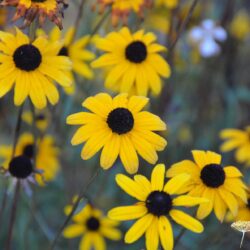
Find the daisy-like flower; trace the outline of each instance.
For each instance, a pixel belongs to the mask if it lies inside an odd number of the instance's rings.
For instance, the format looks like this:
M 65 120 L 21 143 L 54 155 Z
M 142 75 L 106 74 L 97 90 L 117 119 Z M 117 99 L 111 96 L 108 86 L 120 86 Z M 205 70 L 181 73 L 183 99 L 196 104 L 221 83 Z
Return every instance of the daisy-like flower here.
M 106 8 L 110 6 L 111 6 L 112 10 L 112 23 L 114 27 L 118 24 L 119 20 L 122 20 L 123 24 L 127 24 L 128 17 L 131 12 L 135 12 L 137 14 L 141 17 L 143 17 L 143 12 L 144 8 L 147 8 L 151 6 L 151 1 L 153 0 L 97 0 L 97 3 L 93 5 L 94 10 L 96 8 L 96 4 L 100 6 L 100 13 L 103 13 Z
M 179 2 L 179 0 L 156 0 L 156 6 L 164 6 L 170 9 L 176 8 Z
M 105 81 L 105 86 L 110 89 L 118 91 L 122 93 L 128 93 L 135 92 L 136 94 L 145 96 L 148 94 L 148 90 L 152 90 L 153 94 L 158 95 L 161 91 L 161 77 L 169 78 L 171 70 L 167 62 L 158 53 L 162 51 L 166 51 L 166 48 L 156 43 L 156 36 L 152 33 L 144 33 L 144 30 L 137 31 L 136 33 L 132 34 L 128 28 L 124 27 L 118 32 L 112 32 L 105 38 L 100 38 L 97 42 L 97 47 L 105 52 L 107 52 L 91 64 L 94 68 L 103 67 L 112 67 Z
M 213 210 L 217 218 L 222 222 L 226 213 L 228 208 L 233 215 L 236 216 L 238 212 L 239 200 L 245 203 L 247 202 L 246 185 L 241 181 L 242 174 L 236 167 L 230 166 L 223 167 L 221 161 L 221 155 L 210 151 L 205 151 L 193 150 L 192 153 L 194 160 L 194 162 L 190 160 L 184 160 L 175 164 L 173 164 L 167 172 L 167 177 L 172 177 L 177 176 L 182 173 L 187 173 L 191 175 L 188 185 L 184 189 L 192 196 L 207 198 L 210 202 L 206 204 L 201 204 L 198 209 L 197 216 L 199 219 L 203 219 L 209 215 Z
M 166 183 L 165 182 L 165 168 L 164 164 L 158 164 L 153 170 L 151 176 L 151 181 L 141 175 L 135 175 L 134 180 L 122 174 L 118 174 L 116 177 L 117 184 L 127 193 L 139 201 L 133 205 L 120 207 L 117 207 L 109 211 L 108 216 L 112 219 L 122 221 L 138 219 L 128 231 L 125 236 L 125 243 L 132 243 L 138 240 L 145 232 L 146 240 L 146 246 L 147 250 L 158 250 L 159 239 L 164 250 L 172 250 L 174 244 L 172 227 L 169 220 L 170 218 L 178 224 L 194 232 L 199 233 L 203 232 L 203 227 L 200 222 L 179 209 L 180 206 L 191 207 L 207 201 L 206 199 L 193 197 L 186 195 L 175 196 L 190 178 L 189 174 L 182 174 L 173 178 Z
M 4 0 L 2 1 L 1 1 L 0 5 L 5 6 L 15 6 L 17 10 L 13 18 L 13 22 L 23 17 L 24 19 L 24 27 L 28 26 L 33 22 L 36 17 L 38 17 L 39 23 L 41 25 L 43 25 L 47 17 L 51 22 L 54 22 L 61 30 L 62 28 L 62 20 L 64 8 L 67 7 L 65 0 Z
M 28 125 L 32 126 L 33 124 L 33 119 L 34 119 L 35 125 L 41 132 L 46 132 L 44 131 L 48 128 L 50 121 L 51 118 L 49 112 L 48 112 L 45 110 L 37 110 L 39 111 L 35 111 L 35 119 L 33 117 L 33 116 L 32 112 L 28 111 L 23 112 L 22 116 L 22 120 L 28 124 Z
M 8 177 L 12 177 L 11 182 L 12 188 L 13 188 L 17 185 L 18 181 L 24 189 L 24 190 L 29 196 L 33 193 L 30 187 L 30 183 L 35 184 L 37 184 L 35 177 L 38 175 L 42 176 L 42 173 L 34 168 L 32 160 L 28 157 L 24 155 L 19 155 L 21 156 L 14 157 L 9 163 L 7 167 L 7 169 L 3 168 L 1 170 L 7 178 Z
M 220 138 L 226 141 L 221 145 L 220 149 L 222 152 L 226 152 L 230 151 L 235 150 L 235 157 L 237 161 L 237 162 L 246 164 L 246 166 L 250 166 L 250 126 L 247 126 L 244 130 L 236 129 L 225 129 L 220 132 Z
M 14 103 L 18 106 L 24 103 L 28 95 L 35 107 L 39 109 L 46 107 L 48 98 L 49 102 L 54 105 L 58 102 L 59 98 L 58 90 L 52 80 L 56 81 L 64 87 L 71 86 L 71 79 L 67 76 L 68 72 L 71 68 L 71 63 L 68 57 L 62 56 L 58 56 L 58 53 L 62 47 L 60 43 L 52 43 L 47 41 L 44 37 L 40 37 L 31 43 L 28 37 L 18 29 L 16 29 L 16 35 L 9 33 L 0 31 L 0 97 L 4 96 L 7 93 L 14 87 Z
M 225 30 L 221 27 L 216 25 L 214 21 L 209 19 L 207 19 L 202 22 L 200 26 L 195 26 L 197 27 L 192 28 L 189 34 L 190 41 L 195 44 L 194 45 L 198 46 L 200 54 L 205 58 L 214 56 L 219 54 L 221 50 L 221 49 L 217 41 L 222 42 L 223 42 L 227 39 L 227 34 Z
M 35 166 L 37 170 L 43 173 L 43 175 L 37 175 L 36 180 L 40 185 L 44 185 L 44 181 L 48 182 L 54 180 L 58 173 L 60 168 L 59 159 L 58 160 L 59 154 L 59 149 L 55 146 L 55 142 L 53 137 L 48 135 L 44 136 L 43 138 L 39 140 L 35 148 L 34 145 L 34 139 L 33 135 L 28 133 L 23 133 L 20 137 L 17 144 L 15 152 L 15 157 L 21 156 L 25 156 L 34 161 Z M 12 146 L 0 145 L 0 158 L 4 160 L 2 166 L 6 169 L 8 166 L 11 159 L 12 151 Z M 34 150 L 36 150 L 36 157 L 34 160 Z
M 67 118 L 67 124 L 74 125 L 81 125 L 73 137 L 71 143 L 77 145 L 86 142 L 82 150 L 81 156 L 85 160 L 89 159 L 100 150 L 102 149 L 100 164 L 105 169 L 111 168 L 119 155 L 121 160 L 128 173 L 132 174 L 137 172 L 139 163 L 137 153 L 149 163 L 154 164 L 158 160 L 157 151 L 161 151 L 165 148 L 167 143 L 165 139 L 153 132 L 158 131 L 166 130 L 166 124 L 157 116 L 142 110 L 144 106 L 148 103 L 148 99 L 145 97 L 133 96 L 128 99 L 127 94 L 122 94 L 118 95 L 112 99 L 108 94 L 100 93 L 95 96 L 87 98 L 81 105 L 93 113 L 82 112 L 71 115 Z
M 63 41 L 63 46 L 59 52 L 58 56 L 65 56 L 69 57 L 72 63 L 72 70 L 76 73 L 85 78 L 89 79 L 93 79 L 93 72 L 89 66 L 88 66 L 87 62 L 92 60 L 95 58 L 95 54 L 85 48 L 90 43 L 90 36 L 88 35 L 84 36 L 80 38 L 76 41 L 72 41 L 75 31 L 74 27 L 69 28 L 64 36 L 62 36 L 62 32 L 55 26 L 49 34 L 49 40 L 52 42 Z M 64 88 L 67 94 L 73 94 L 75 91 L 75 84 L 74 77 L 71 71 L 68 71 L 69 77 L 73 83 L 70 87 Z M 39 35 L 45 35 L 45 31 L 39 30 Z
M 116 227 L 120 224 L 115 221 L 111 220 L 104 216 L 101 211 L 88 204 L 79 212 L 79 213 L 73 216 L 73 220 L 74 224 L 67 226 L 64 231 L 63 234 L 65 238 L 73 238 L 77 237 L 82 236 L 79 247 L 79 250 L 89 250 L 93 249 L 98 250 L 105 250 L 106 248 L 105 238 L 115 241 L 119 240 L 121 237 L 121 233 Z

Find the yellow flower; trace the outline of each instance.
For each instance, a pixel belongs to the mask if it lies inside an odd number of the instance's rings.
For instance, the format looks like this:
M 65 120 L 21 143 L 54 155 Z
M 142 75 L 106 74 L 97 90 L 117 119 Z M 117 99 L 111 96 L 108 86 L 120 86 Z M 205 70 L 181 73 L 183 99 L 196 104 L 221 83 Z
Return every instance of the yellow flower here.
M 170 9 L 176 8 L 178 4 L 179 1 L 177 0 L 156 0 L 156 6 L 164 6 Z
M 40 131 L 44 132 L 48 127 L 50 119 L 49 114 L 48 112 L 42 111 L 36 111 L 35 116 L 35 125 Z M 22 114 L 22 120 L 26 122 L 28 124 L 32 126 L 33 124 L 33 116 L 32 112 L 28 111 L 27 111 Z
M 43 175 L 36 175 L 36 179 L 40 185 L 44 185 L 44 181 L 50 181 L 54 180 L 60 168 L 58 157 L 59 155 L 59 150 L 55 147 L 54 143 L 54 137 L 46 135 L 41 139 L 38 142 L 35 148 L 36 152 L 35 166 L 36 170 L 41 170 Z M 28 133 L 23 133 L 20 137 L 17 144 L 15 152 L 15 157 L 23 155 L 31 159 L 35 158 L 34 157 L 34 138 L 32 134 Z M 0 145 L 0 157 L 4 160 L 2 166 L 7 169 L 11 159 L 12 151 L 12 146 Z
M 5 6 L 14 6 L 17 8 L 16 13 L 13 18 L 13 22 L 21 18 L 22 16 L 24 19 L 24 27 L 28 26 L 33 22 L 36 17 L 38 17 L 40 26 L 44 24 L 46 18 L 49 18 L 51 22 L 54 22 L 61 30 L 62 28 L 62 23 L 63 11 L 66 6 L 67 8 L 67 5 L 64 0 L 3 0 L 0 4 L 0 5 Z
M 71 62 L 66 56 L 56 56 L 61 48 L 61 44 L 57 43 L 49 43 L 44 37 L 40 37 L 31 43 L 28 37 L 18 29 L 16 29 L 16 35 L 9 33 L 0 31 L 0 97 L 4 96 L 8 92 L 14 87 L 14 103 L 18 106 L 22 104 L 26 99 L 29 96 L 36 108 L 41 109 L 47 106 L 47 97 L 49 101 L 53 105 L 58 102 L 59 96 L 57 89 L 52 81 L 53 79 L 61 85 L 65 87 L 71 85 L 71 80 L 67 77 L 67 73 L 71 68 Z
M 112 23 L 115 27 L 118 23 L 121 19 L 123 23 L 126 24 L 129 15 L 132 11 L 139 15 L 141 18 L 142 16 L 142 12 L 143 8 L 152 6 L 151 5 L 150 0 L 97 0 L 97 3 L 100 7 L 100 13 L 103 13 L 104 10 L 111 5 L 112 7 Z M 96 4 L 93 5 L 94 9 L 96 8 Z
M 246 126 L 245 130 L 235 129 L 225 129 L 220 132 L 220 135 L 221 139 L 227 140 L 221 145 L 220 150 L 223 152 L 227 152 L 232 150 L 236 150 L 235 155 L 236 160 L 240 163 L 244 163 L 248 166 L 250 166 L 250 153 L 249 155 L 250 149 L 250 126 Z
M 82 238 L 79 246 L 79 250 L 89 250 L 93 249 L 100 250 L 105 250 L 106 248 L 105 238 L 115 241 L 119 240 L 121 237 L 121 233 L 116 227 L 120 224 L 115 221 L 113 221 L 104 216 L 101 211 L 95 208 L 88 204 L 77 214 L 73 216 L 73 220 L 74 224 L 67 226 L 64 231 L 63 234 L 65 238 L 73 238 L 78 237 L 82 235 Z
M 188 192 L 190 196 L 203 197 L 209 200 L 209 203 L 200 205 L 197 212 L 197 216 L 199 219 L 203 219 L 209 215 L 213 209 L 218 220 L 223 221 L 225 215 L 228 208 L 235 217 L 238 213 L 239 199 L 246 203 L 247 202 L 246 187 L 241 179 L 242 175 L 238 169 L 232 166 L 223 167 L 221 164 L 221 155 L 210 151 L 206 151 L 192 150 L 194 161 L 186 160 L 173 164 L 167 172 L 167 177 L 172 177 L 177 176 L 182 173 L 187 173 L 191 175 L 191 177 L 187 186 L 182 189 Z
M 93 53 L 86 49 L 86 47 L 90 41 L 90 36 L 84 36 L 76 41 L 72 41 L 75 31 L 74 27 L 69 28 L 65 35 L 63 37 L 61 31 L 55 26 L 49 34 L 49 39 L 51 42 L 55 42 L 63 40 L 63 46 L 59 52 L 58 56 L 65 56 L 69 57 L 72 63 L 72 70 L 79 75 L 88 79 L 93 79 L 93 72 L 90 68 L 86 62 L 92 60 L 96 57 Z M 73 94 L 75 91 L 75 82 L 74 77 L 71 71 L 69 71 L 68 74 L 69 77 L 74 84 L 69 87 L 64 88 L 67 94 Z M 45 35 L 45 31 L 39 30 L 38 35 Z
M 113 66 L 106 79 L 105 84 L 106 88 L 113 89 L 116 85 L 121 93 L 130 93 L 134 91 L 136 94 L 146 96 L 149 89 L 152 90 L 153 94 L 158 95 L 161 91 L 161 76 L 166 78 L 170 76 L 170 68 L 168 64 L 157 52 L 166 51 L 166 48 L 156 43 L 155 44 L 156 36 L 152 33 L 148 33 L 144 34 L 144 30 L 137 31 L 136 33 L 132 34 L 128 28 L 124 27 L 118 32 L 112 32 L 105 38 L 100 38 L 97 42 L 97 47 L 105 52 L 107 52 L 91 64 L 94 68 L 101 67 Z
M 199 233 L 203 232 L 203 227 L 201 223 L 187 214 L 177 208 L 182 206 L 189 207 L 195 206 L 208 201 L 205 199 L 192 197 L 187 195 L 175 196 L 190 178 L 190 176 L 186 174 L 182 174 L 175 177 L 170 180 L 165 184 L 165 164 L 157 164 L 153 170 L 151 176 L 151 182 L 145 177 L 141 175 L 135 175 L 134 180 L 122 174 L 118 174 L 116 177 L 117 184 L 127 193 L 139 201 L 133 205 L 117 207 L 109 211 L 108 216 L 112 219 L 122 221 L 138 219 L 128 231 L 125 236 L 125 243 L 132 243 L 138 240 L 145 232 L 146 240 L 146 246 L 147 250 L 158 250 L 159 239 L 164 250 L 172 250 L 174 244 L 172 227 L 169 220 L 170 218 L 178 224 L 194 232 Z
M 112 99 L 108 94 L 102 93 L 95 96 L 87 98 L 82 105 L 93 113 L 86 112 L 82 112 L 71 115 L 67 118 L 67 124 L 74 125 L 81 125 L 71 140 L 72 145 L 77 145 L 86 142 L 81 154 L 82 158 L 86 160 L 90 158 L 100 150 L 102 149 L 100 164 L 105 169 L 112 167 L 115 161 L 119 156 L 127 172 L 132 174 L 137 172 L 139 163 L 137 153 L 149 163 L 154 164 L 158 160 L 157 151 L 161 151 L 165 148 L 167 143 L 165 139 L 156 134 L 154 131 L 159 131 L 166 130 L 166 124 L 157 116 L 145 111 L 141 111 L 148 102 L 147 97 L 133 96 L 128 99 L 127 94 L 122 94 L 118 95 Z
M 230 30 L 232 35 L 236 37 L 236 38 L 240 40 L 244 40 L 246 37 L 250 35 L 250 17 L 248 13 L 244 10 L 240 10 L 235 16 L 230 26 Z

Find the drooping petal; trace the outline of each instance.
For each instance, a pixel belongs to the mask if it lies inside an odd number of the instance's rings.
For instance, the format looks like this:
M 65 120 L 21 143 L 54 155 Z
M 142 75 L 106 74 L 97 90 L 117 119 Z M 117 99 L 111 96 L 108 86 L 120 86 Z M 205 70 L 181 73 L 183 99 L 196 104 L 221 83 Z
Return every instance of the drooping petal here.
M 159 241 L 158 224 L 158 218 L 156 217 L 154 217 L 151 223 L 151 224 L 146 231 L 145 238 L 146 236 L 146 248 L 152 250 L 156 250 L 158 249 Z
M 186 184 L 190 178 L 190 175 L 186 174 L 180 174 L 175 177 L 171 178 L 165 185 L 164 187 L 164 191 L 170 194 L 174 194 Z
M 204 228 L 202 224 L 197 220 L 182 211 L 173 209 L 173 210 L 170 211 L 170 215 L 173 220 L 177 223 L 190 230 L 194 232 L 199 233 L 203 232 Z

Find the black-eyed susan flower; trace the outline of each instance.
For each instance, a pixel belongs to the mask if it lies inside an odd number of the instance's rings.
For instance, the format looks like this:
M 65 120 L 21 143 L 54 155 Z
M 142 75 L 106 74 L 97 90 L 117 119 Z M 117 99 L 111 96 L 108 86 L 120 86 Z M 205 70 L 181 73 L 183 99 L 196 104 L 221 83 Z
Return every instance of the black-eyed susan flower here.
M 125 243 L 132 243 L 139 239 L 144 233 L 146 237 L 146 246 L 147 250 L 158 250 L 159 239 L 164 250 L 172 250 L 174 244 L 172 227 L 170 222 L 170 218 L 178 224 L 194 232 L 199 233 L 203 232 L 203 227 L 201 223 L 183 211 L 179 210 L 180 206 L 191 207 L 207 201 L 206 199 L 193 197 L 186 195 L 175 196 L 190 178 L 189 174 L 181 174 L 173 178 L 165 183 L 165 168 L 164 164 L 159 164 L 153 169 L 150 182 L 145 176 L 139 175 L 135 175 L 134 180 L 122 174 L 118 174 L 116 177 L 117 184 L 127 193 L 139 201 L 133 205 L 117 207 L 109 211 L 108 216 L 112 219 L 122 221 L 138 219 L 127 232 L 125 236 Z
M 65 238 L 73 238 L 77 237 L 82 236 L 79 247 L 79 250 L 89 250 L 93 249 L 98 250 L 105 250 L 106 248 L 105 238 L 115 241 L 119 240 L 121 237 L 121 233 L 116 227 L 120 224 L 115 221 L 111 220 L 104 216 L 101 211 L 88 204 L 79 212 L 79 213 L 73 216 L 73 220 L 74 224 L 67 226 L 64 231 L 63 234 Z
M 244 130 L 236 129 L 225 129 L 220 132 L 220 138 L 226 141 L 221 145 L 220 149 L 222 152 L 226 152 L 230 151 L 235 150 L 235 157 L 238 162 L 246 164 L 246 166 L 250 166 L 250 126 L 247 126 Z
M 82 112 L 71 115 L 67 118 L 67 124 L 74 125 L 81 125 L 73 137 L 71 143 L 77 145 L 86 142 L 82 150 L 81 156 L 85 160 L 90 158 L 102 149 L 100 164 L 105 169 L 112 167 L 114 163 L 119 156 L 127 172 L 132 174 L 137 172 L 139 163 L 138 154 L 149 163 L 154 164 L 158 160 L 157 151 L 161 151 L 165 148 L 167 143 L 165 139 L 155 133 L 154 131 L 161 131 L 166 129 L 166 124 L 157 116 L 142 110 L 144 106 L 148 103 L 147 97 L 133 96 L 128 98 L 127 94 L 120 94 L 112 99 L 108 94 L 100 93 L 95 96 L 87 98 L 81 105 L 92 112 Z
M 23 133 L 20 137 L 17 143 L 15 154 L 16 157 L 21 156 L 25 156 L 34 161 L 35 165 L 35 169 L 43 173 L 43 175 L 36 175 L 36 180 L 40 185 L 44 185 L 44 181 L 48 182 L 54 180 L 58 173 L 60 168 L 59 159 L 58 160 L 59 154 L 59 149 L 55 145 L 55 141 L 52 136 L 46 135 L 38 141 L 37 145 L 35 146 L 34 138 L 32 134 L 28 133 Z M 1 164 L 6 170 L 11 160 L 12 150 L 13 150 L 12 146 L 0 145 L 0 157 L 3 161 L 3 164 Z M 35 159 L 33 158 L 35 153 Z
M 42 132 L 43 132 L 48 128 L 51 118 L 49 112 L 48 112 L 45 110 L 36 110 L 35 113 L 35 115 L 32 114 L 32 112 L 28 111 L 23 112 L 22 116 L 22 120 L 28 124 L 28 125 L 33 126 L 33 122 L 34 122 L 36 127 Z
M 52 80 L 56 81 L 62 86 L 66 87 L 71 85 L 71 81 L 67 74 L 67 73 L 71 68 L 71 63 L 68 57 L 57 55 L 61 48 L 61 44 L 48 42 L 44 37 L 40 37 L 31 43 L 30 39 L 22 32 L 18 29 L 16 29 L 16 35 L 9 33 L 0 31 L 0 97 L 4 96 L 7 93 L 14 87 L 14 103 L 18 106 L 24 103 L 28 95 L 35 107 L 39 109 L 46 107 L 47 103 L 47 98 L 50 103 L 54 105 L 58 102 L 59 98 L 58 90 Z
M 49 40 L 52 42 L 63 41 L 63 46 L 59 52 L 58 56 L 65 56 L 69 57 L 72 63 L 72 70 L 79 75 L 85 78 L 89 79 L 93 79 L 93 72 L 87 63 L 87 62 L 91 61 L 95 58 L 95 54 L 85 48 L 89 43 L 91 39 L 89 35 L 84 36 L 75 41 L 72 42 L 75 31 L 74 27 L 69 28 L 64 36 L 63 36 L 61 31 L 55 26 L 49 34 Z M 70 87 L 64 88 L 67 94 L 73 94 L 75 91 L 75 83 L 73 73 L 70 71 L 68 71 L 69 77 L 73 83 Z M 40 30 L 38 35 L 43 35 L 46 33 Z
M 112 32 L 105 37 L 107 38 L 101 38 L 96 42 L 98 48 L 106 52 L 106 53 L 93 62 L 92 66 L 96 68 L 103 67 L 110 67 L 110 69 L 105 82 L 105 86 L 110 89 L 118 91 L 122 93 L 137 93 L 135 94 L 146 96 L 149 90 L 152 90 L 153 94 L 158 95 L 161 91 L 162 86 L 161 77 L 169 78 L 171 70 L 167 62 L 158 53 L 166 50 L 166 48 L 156 43 L 156 36 L 152 33 L 144 33 L 144 30 L 140 30 L 133 34 L 130 31 L 126 26 L 117 32 Z
M 16 183 L 20 183 L 26 193 L 30 196 L 32 193 L 32 191 L 30 187 L 30 183 L 35 184 L 37 183 L 35 178 L 39 175 L 40 177 L 42 176 L 42 172 L 34 168 L 32 160 L 28 157 L 24 155 L 20 155 L 15 157 L 10 160 L 8 165 L 7 168 L 1 167 L 1 171 L 3 172 L 5 176 L 11 178 L 11 185 L 12 185 L 11 189 L 12 189 L 18 184 Z
M 170 9 L 176 8 L 178 4 L 179 0 L 156 0 L 156 6 L 164 6 Z
M 111 6 L 112 10 L 112 23 L 115 27 L 121 19 L 124 25 L 125 24 L 127 23 L 128 17 L 131 12 L 135 12 L 137 14 L 141 17 L 143 17 L 143 10 L 145 7 L 149 7 L 151 6 L 151 2 L 152 0 L 105 0 L 97 0 L 97 3 L 100 7 L 100 13 L 104 13 L 103 12 L 107 7 Z M 94 4 L 93 6 L 94 10 L 96 8 L 96 4 Z
M 61 30 L 62 28 L 62 23 L 63 11 L 65 7 L 67 7 L 65 0 L 5 0 L 1 1 L 0 5 L 5 6 L 15 6 L 17 10 L 13 18 L 13 22 L 21 18 L 24 18 L 24 27 L 28 26 L 33 22 L 35 18 L 38 18 L 40 26 L 41 25 L 43 25 L 47 17 L 51 22 L 54 22 Z
M 172 177 L 177 176 L 182 173 L 187 173 L 191 175 L 188 185 L 184 189 L 192 196 L 207 198 L 210 202 L 206 204 L 201 204 L 198 209 L 197 216 L 199 219 L 203 219 L 209 215 L 213 210 L 218 220 L 223 221 L 223 220 L 228 208 L 235 217 L 238 212 L 239 200 L 241 200 L 245 203 L 247 202 L 246 185 L 241 181 L 242 173 L 235 167 L 230 165 L 223 167 L 221 160 L 221 155 L 210 151 L 205 151 L 193 150 L 192 153 L 194 161 L 188 160 L 184 160 L 175 164 L 173 164 L 167 172 L 167 177 Z

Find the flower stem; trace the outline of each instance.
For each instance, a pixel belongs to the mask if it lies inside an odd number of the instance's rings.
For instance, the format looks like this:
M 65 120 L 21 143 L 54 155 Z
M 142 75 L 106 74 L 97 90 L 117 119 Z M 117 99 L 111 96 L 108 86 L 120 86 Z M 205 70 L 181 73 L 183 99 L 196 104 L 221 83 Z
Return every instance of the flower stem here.
M 56 235 L 49 249 L 52 250 L 54 249 L 56 245 L 58 240 L 62 233 L 64 229 L 67 225 L 73 216 L 81 200 L 87 200 L 88 202 L 88 198 L 86 197 L 86 193 L 90 185 L 91 185 L 98 175 L 100 170 L 99 166 L 98 168 L 93 175 L 89 180 L 87 184 L 84 186 L 83 191 L 80 191 L 77 199 L 74 203 L 71 211 L 66 218 L 64 222 L 56 234 Z
M 180 241 L 182 237 L 185 233 L 187 229 L 183 227 L 180 231 L 175 240 L 174 239 L 175 244 L 175 248 L 177 246 Z
M 16 184 L 15 191 L 13 199 L 13 203 L 12 204 L 10 220 L 9 225 L 8 234 L 7 238 L 6 245 L 5 249 L 8 250 L 12 249 L 11 248 L 12 238 L 14 225 L 16 216 L 17 206 L 20 194 L 20 181 L 18 180 Z
M 175 38 L 175 39 L 171 45 L 169 49 L 169 51 L 172 51 L 175 47 L 182 33 L 185 29 L 190 19 L 191 18 L 195 8 L 199 0 L 194 0 L 189 10 L 187 15 L 183 21 L 179 29 Z

